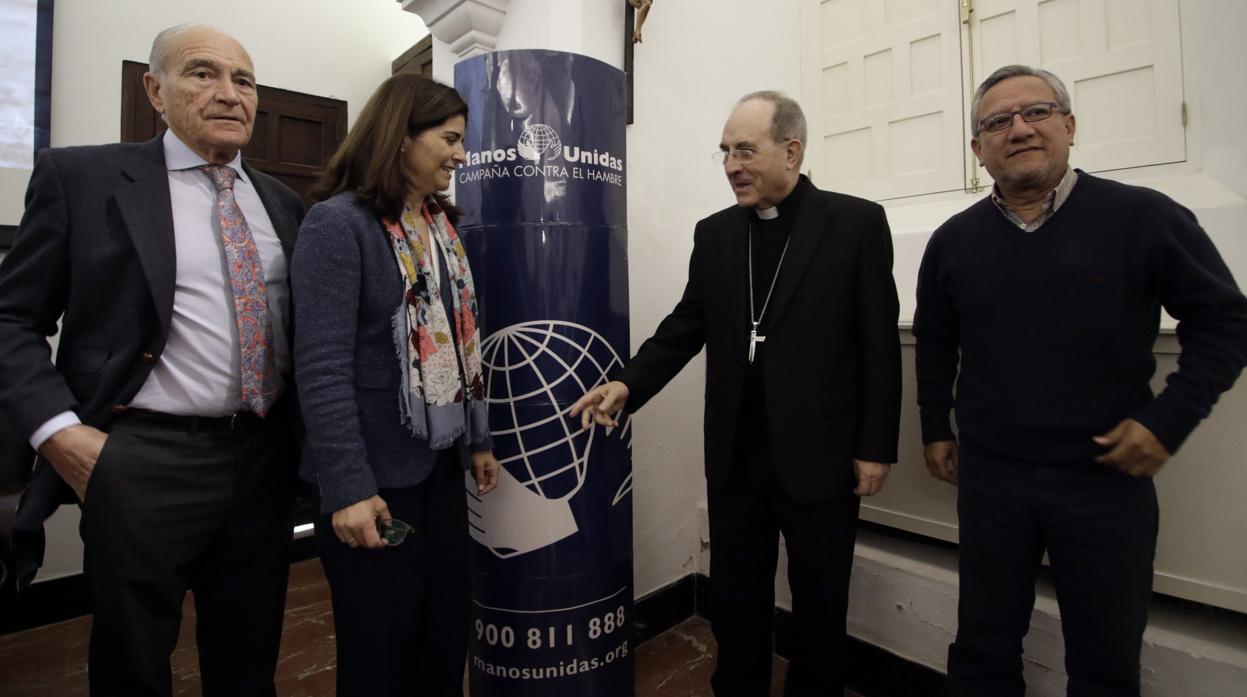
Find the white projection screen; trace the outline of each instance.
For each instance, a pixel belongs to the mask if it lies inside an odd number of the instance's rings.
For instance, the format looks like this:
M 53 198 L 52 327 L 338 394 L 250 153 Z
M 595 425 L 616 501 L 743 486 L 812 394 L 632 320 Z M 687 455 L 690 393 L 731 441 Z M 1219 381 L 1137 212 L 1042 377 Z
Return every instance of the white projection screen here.
M 49 144 L 49 133 L 52 0 L 0 0 L 0 56 L 0 65 L 5 67 L 0 73 L 0 226 L 18 224 L 23 207 L 23 196 L 37 150 Z

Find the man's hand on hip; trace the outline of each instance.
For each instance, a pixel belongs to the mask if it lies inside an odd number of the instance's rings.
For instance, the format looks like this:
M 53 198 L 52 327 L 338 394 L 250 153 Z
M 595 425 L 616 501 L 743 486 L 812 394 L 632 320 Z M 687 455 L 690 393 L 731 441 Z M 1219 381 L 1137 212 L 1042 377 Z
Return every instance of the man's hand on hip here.
M 958 446 L 956 440 L 939 441 L 928 444 L 924 447 L 924 460 L 929 471 L 932 476 L 956 486 L 958 482 Z
M 1108 452 L 1095 458 L 1095 462 L 1114 467 L 1132 476 L 1141 477 L 1152 477 L 1158 472 L 1170 456 L 1169 452 L 1154 434 L 1145 426 L 1136 420 L 1127 418 L 1118 423 L 1114 428 L 1102 435 L 1093 438 L 1096 444 L 1106 448 L 1112 448 Z
M 890 471 L 891 464 L 863 461 L 854 458 L 853 462 L 857 483 L 854 493 L 858 496 L 871 496 L 880 492 Z
M 571 418 L 580 417 L 582 428 L 589 429 L 594 422 L 603 426 L 617 427 L 619 423 L 615 417 L 624 407 L 630 393 L 629 388 L 621 381 L 611 381 L 589 391 L 572 406 L 570 413 Z
M 74 491 L 80 501 L 84 501 L 88 482 L 108 435 L 94 427 L 78 424 L 62 429 L 50 437 L 40 448 L 40 453 L 53 467 L 57 473 Z

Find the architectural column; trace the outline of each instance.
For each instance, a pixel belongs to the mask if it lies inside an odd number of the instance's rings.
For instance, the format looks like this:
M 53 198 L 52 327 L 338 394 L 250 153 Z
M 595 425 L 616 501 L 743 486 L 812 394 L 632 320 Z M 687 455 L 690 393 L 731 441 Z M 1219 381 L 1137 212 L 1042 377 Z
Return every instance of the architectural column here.
M 506 16 L 510 0 L 398 0 L 403 10 L 414 13 L 421 17 L 436 41 L 445 45 L 454 57 L 454 61 L 482 54 L 494 50 Z
M 621 0 L 522 0 L 397 0 L 404 10 L 419 15 L 433 36 L 434 77 L 448 84 L 453 81 L 453 65 L 461 60 L 495 50 L 530 49 L 547 49 L 587 55 L 619 68 L 623 68 L 625 1 Z

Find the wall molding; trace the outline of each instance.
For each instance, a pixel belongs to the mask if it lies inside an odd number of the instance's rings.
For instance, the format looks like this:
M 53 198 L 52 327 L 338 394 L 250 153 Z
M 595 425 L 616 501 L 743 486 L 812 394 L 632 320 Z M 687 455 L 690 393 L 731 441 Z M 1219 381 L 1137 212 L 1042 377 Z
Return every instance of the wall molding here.
M 402 10 L 419 15 L 434 37 L 439 41 L 447 45 L 451 52 L 460 58 L 468 58 L 493 51 L 503 24 L 510 0 L 399 0 Z

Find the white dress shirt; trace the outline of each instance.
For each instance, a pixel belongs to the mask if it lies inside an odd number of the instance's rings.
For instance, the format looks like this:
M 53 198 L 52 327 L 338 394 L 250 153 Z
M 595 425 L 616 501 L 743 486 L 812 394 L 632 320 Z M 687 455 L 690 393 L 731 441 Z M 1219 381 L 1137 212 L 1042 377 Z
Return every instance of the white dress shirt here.
M 240 344 L 224 248 L 216 208 L 216 190 L 207 173 L 196 168 L 209 163 L 195 153 L 168 129 L 163 140 L 170 192 L 176 255 L 175 293 L 170 328 L 165 347 L 147 380 L 128 406 L 181 415 L 225 416 L 245 408 L 241 399 Z M 257 191 L 244 170 L 240 153 L 229 165 L 239 174 L 234 187 L 235 195 L 257 246 L 265 277 L 279 379 L 291 373 L 291 356 L 286 321 L 289 305 L 288 264 L 277 235 Z M 29 439 L 36 451 L 53 433 L 80 422 L 74 412 L 64 412 L 45 423 Z

